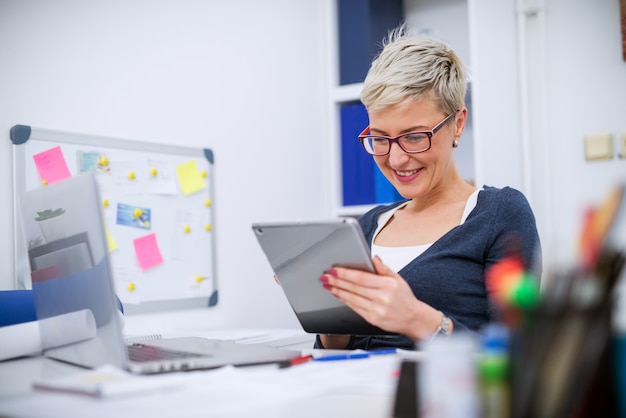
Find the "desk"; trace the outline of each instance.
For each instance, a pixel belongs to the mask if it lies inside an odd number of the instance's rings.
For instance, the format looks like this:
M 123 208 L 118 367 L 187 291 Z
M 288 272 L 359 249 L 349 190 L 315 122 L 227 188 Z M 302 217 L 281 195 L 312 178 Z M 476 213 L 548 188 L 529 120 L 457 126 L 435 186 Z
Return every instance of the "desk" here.
M 97 398 L 81 395 L 31 390 L 31 382 L 37 378 L 58 376 L 84 371 L 82 369 L 42 357 L 24 358 L 0 363 L 0 417 L 136 417 L 140 416 L 159 417 L 317 417 L 346 417 L 350 416 L 391 417 L 397 377 L 403 355 L 379 355 L 364 359 L 326 362 L 312 362 L 283 369 L 272 366 L 246 367 L 242 368 L 224 367 L 220 369 L 170 374 L 172 379 L 180 379 L 183 383 L 173 389 L 124 397 Z M 313 353 L 311 341 L 304 339 L 302 353 Z M 290 349 L 294 349 L 294 337 L 289 337 Z M 278 345 L 280 341 L 276 340 L 272 345 Z

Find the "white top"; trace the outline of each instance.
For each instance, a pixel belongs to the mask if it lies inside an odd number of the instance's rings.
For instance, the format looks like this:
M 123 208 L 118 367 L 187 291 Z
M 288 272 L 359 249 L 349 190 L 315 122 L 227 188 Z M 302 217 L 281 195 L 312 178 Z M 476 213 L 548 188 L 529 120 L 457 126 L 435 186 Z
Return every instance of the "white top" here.
M 423 244 L 424 245 L 396 247 L 388 247 L 372 244 L 371 250 L 372 256 L 378 255 L 384 263 L 392 269 L 397 272 L 414 259 L 420 255 L 430 247 L 433 243 Z M 391 218 L 396 211 L 408 204 L 409 201 L 381 214 L 378 220 L 377 228 L 374 234 L 374 239 Z M 459 225 L 463 224 L 471 212 L 475 207 L 477 203 L 477 199 L 480 189 L 476 189 L 467 200 L 461 220 Z

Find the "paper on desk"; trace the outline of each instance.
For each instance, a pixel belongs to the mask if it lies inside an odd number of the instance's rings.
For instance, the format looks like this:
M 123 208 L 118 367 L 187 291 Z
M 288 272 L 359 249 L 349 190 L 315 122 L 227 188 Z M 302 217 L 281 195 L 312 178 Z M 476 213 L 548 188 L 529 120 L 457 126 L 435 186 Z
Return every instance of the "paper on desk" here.
M 172 375 L 146 376 L 132 374 L 111 365 L 105 365 L 96 369 L 61 377 L 38 380 L 33 383 L 34 389 L 66 392 L 101 397 L 126 396 L 133 395 L 178 387 L 182 384 L 180 376 Z
M 0 401 L 0 416 L 24 416 L 25 412 L 30 416 L 49 416 L 51 411 L 62 411 L 63 417 L 112 417 L 131 414 L 152 417 L 170 417 L 173 411 L 180 417 L 292 417 L 305 418 L 366 416 L 371 417 L 390 417 L 397 377 L 401 359 L 394 356 L 381 355 L 364 359 L 332 362 L 311 362 L 283 369 L 269 366 L 238 367 L 228 366 L 206 371 L 193 371 L 161 375 L 173 377 L 181 386 L 171 390 L 164 390 L 141 393 L 135 395 L 93 399 L 86 396 L 19 396 Z M 153 379 L 160 376 L 146 376 Z
M 177 416 L 198 416 L 197 409 L 210 404 L 210 416 L 251 417 L 282 416 L 312 417 L 327 416 L 353 416 L 354 411 L 363 416 L 385 416 L 390 406 L 386 403 L 391 397 L 395 388 L 400 359 L 394 356 L 380 356 L 363 359 L 331 362 L 312 362 L 283 369 L 268 367 L 235 367 L 229 366 L 207 372 L 189 372 L 185 375 L 190 379 L 184 390 L 177 394 Z M 358 413 L 358 409 L 349 403 L 355 399 L 365 405 L 374 405 L 368 414 Z M 345 400 L 346 410 L 338 411 L 334 409 Z

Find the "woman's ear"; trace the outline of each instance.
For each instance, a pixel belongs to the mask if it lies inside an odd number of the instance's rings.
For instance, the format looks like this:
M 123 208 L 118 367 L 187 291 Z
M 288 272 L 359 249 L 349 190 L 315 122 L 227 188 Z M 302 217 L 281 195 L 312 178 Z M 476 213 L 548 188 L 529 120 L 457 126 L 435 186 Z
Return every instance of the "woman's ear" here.
M 467 121 L 468 111 L 464 105 L 457 113 L 455 117 L 455 130 L 454 135 L 455 139 L 459 139 L 464 131 L 466 122 Z

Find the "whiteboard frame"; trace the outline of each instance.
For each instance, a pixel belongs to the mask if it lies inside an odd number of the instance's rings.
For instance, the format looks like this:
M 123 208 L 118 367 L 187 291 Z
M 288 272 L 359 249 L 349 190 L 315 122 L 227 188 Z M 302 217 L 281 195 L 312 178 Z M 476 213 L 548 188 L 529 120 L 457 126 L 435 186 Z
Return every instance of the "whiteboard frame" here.
M 141 151 L 154 153 L 171 154 L 206 159 L 211 167 L 215 164 L 213 151 L 208 149 L 152 143 L 126 139 L 54 130 L 44 129 L 19 124 L 13 126 L 10 131 L 10 138 L 13 144 L 13 180 L 14 244 L 15 288 L 22 289 L 26 287 L 25 283 L 20 283 L 17 272 L 29 267 L 23 264 L 27 259 L 26 250 L 23 239 L 24 235 L 19 217 L 19 201 L 21 193 L 26 192 L 26 154 L 24 144 L 31 139 L 50 142 L 51 146 L 67 144 L 112 148 L 131 151 Z M 174 310 L 202 308 L 216 306 L 218 302 L 218 283 L 216 262 L 215 227 L 215 205 L 213 200 L 210 213 L 210 222 L 213 227 L 211 231 L 211 253 L 212 261 L 211 266 L 214 292 L 208 297 L 152 301 L 124 305 L 124 311 L 128 314 L 135 314 Z M 214 176 L 210 175 L 207 180 L 210 192 L 214 190 Z

